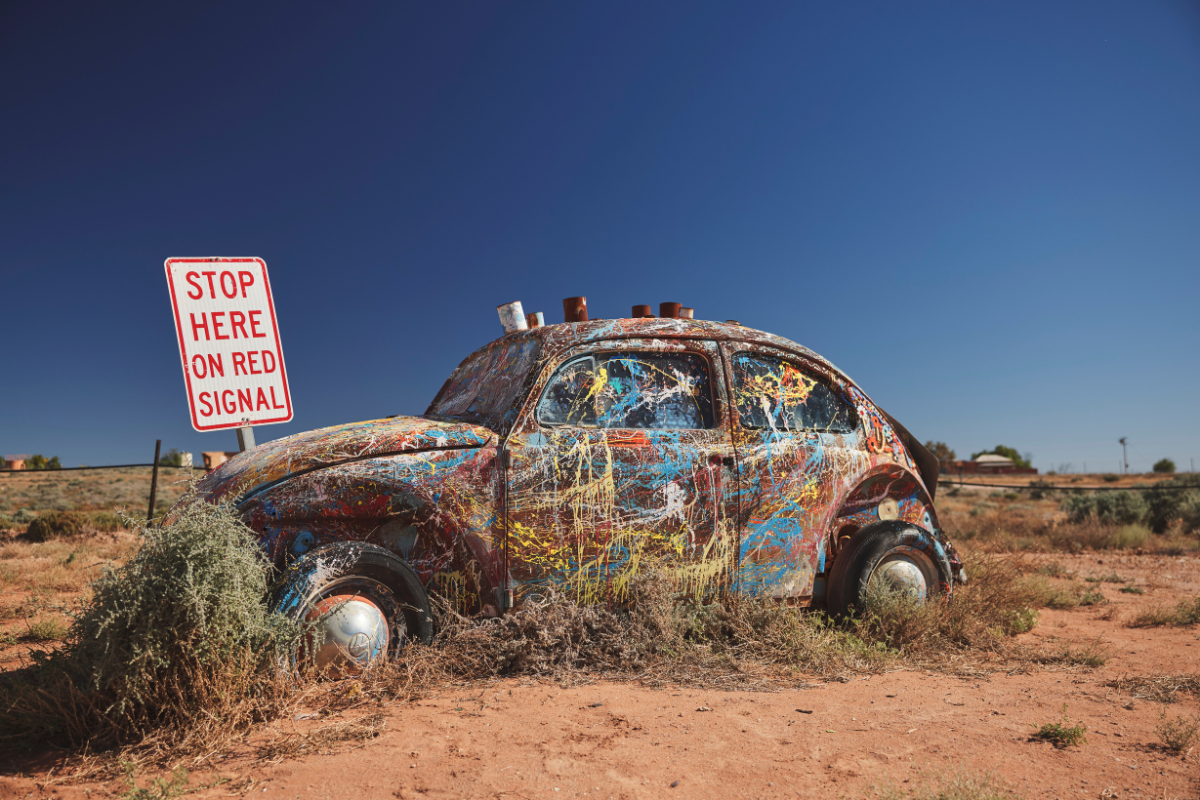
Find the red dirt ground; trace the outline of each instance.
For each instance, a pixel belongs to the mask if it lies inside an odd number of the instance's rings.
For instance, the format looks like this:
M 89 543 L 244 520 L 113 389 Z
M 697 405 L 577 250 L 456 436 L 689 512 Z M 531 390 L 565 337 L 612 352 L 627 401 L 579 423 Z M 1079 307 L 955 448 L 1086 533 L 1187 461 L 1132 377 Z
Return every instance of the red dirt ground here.
M 906 670 L 774 692 L 730 692 L 606 683 L 570 688 L 511 680 L 442 692 L 421 702 L 386 705 L 382 734 L 364 745 L 339 744 L 305 757 L 263 761 L 262 748 L 285 737 L 310 731 L 330 720 L 288 720 L 256 735 L 248 745 L 190 776 L 189 791 L 223 777 L 227 782 L 196 792 L 195 797 L 243 795 L 267 798 L 544 798 L 871 797 L 882 782 L 911 787 L 921 774 L 941 774 L 957 769 L 993 772 L 1020 795 L 1029 798 L 1200 798 L 1200 746 L 1181 758 L 1157 747 L 1160 704 L 1119 693 L 1104 683 L 1123 676 L 1200 672 L 1200 626 L 1131 629 L 1125 623 L 1141 610 L 1200 594 L 1200 559 L 1101 555 L 1051 557 L 1083 578 L 1116 572 L 1147 591 L 1143 596 L 1118 593 L 1119 584 L 1100 584 L 1111 605 L 1041 613 L 1038 626 L 1020 641 L 1031 644 L 1083 646 L 1099 640 L 1110 656 L 1106 666 L 981 675 L 970 679 Z M 74 798 L 119 795 L 130 788 L 123 782 L 73 784 L 53 770 L 32 775 L 0 775 L 0 799 L 51 796 Z M 1029 739 L 1036 726 L 1061 720 L 1063 703 L 1071 720 L 1087 726 L 1087 744 L 1063 749 Z M 1185 695 L 1164 710 L 1171 717 L 1200 713 L 1197 697 Z M 346 720 L 380 711 L 365 706 L 339 715 Z

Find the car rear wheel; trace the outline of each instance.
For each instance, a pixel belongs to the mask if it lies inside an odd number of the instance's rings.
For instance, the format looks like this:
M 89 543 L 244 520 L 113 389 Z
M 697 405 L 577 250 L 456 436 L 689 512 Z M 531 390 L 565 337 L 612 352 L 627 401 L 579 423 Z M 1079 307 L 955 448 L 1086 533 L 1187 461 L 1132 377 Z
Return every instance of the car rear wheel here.
M 432 639 L 432 618 L 428 596 L 412 568 L 390 551 L 375 545 L 355 542 L 340 542 L 326 545 L 306 553 L 292 564 L 275 596 L 274 609 L 292 619 L 312 626 L 296 659 L 336 675 L 360 673 L 370 662 L 383 658 L 395 658 L 411 639 L 427 643 Z
M 855 533 L 837 554 L 830 574 L 828 608 L 833 616 L 843 616 L 853 608 L 863 608 L 869 594 L 880 591 L 904 593 L 923 603 L 940 596 L 950 597 L 953 585 L 950 564 L 944 552 L 926 531 L 912 524 L 898 521 L 886 521 L 867 526 Z

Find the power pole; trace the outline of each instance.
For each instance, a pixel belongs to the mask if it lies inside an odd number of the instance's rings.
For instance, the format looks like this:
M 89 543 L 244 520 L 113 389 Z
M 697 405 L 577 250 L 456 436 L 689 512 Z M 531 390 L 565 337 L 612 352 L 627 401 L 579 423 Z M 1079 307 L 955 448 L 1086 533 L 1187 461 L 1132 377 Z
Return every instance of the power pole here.
M 1122 446 L 1123 452 L 1123 474 L 1127 475 L 1128 473 L 1127 446 L 1127 437 L 1122 437 L 1118 440 Z

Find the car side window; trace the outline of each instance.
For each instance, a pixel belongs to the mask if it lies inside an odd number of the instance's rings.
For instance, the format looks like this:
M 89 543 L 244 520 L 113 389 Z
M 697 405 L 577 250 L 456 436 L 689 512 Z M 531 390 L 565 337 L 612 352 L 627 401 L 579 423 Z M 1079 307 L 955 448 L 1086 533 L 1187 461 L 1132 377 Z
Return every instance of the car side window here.
M 537 418 L 542 425 L 563 425 L 591 427 L 597 425 L 595 395 L 595 365 L 592 356 L 572 360 L 560 367 L 548 385 L 537 406 Z
M 628 352 L 624 353 L 602 353 L 568 362 L 559 369 L 549 383 L 537 406 L 537 420 L 544 425 L 566 425 L 620 429 L 700 429 L 713 427 L 713 408 L 710 372 L 707 359 L 697 354 Z
M 756 354 L 740 353 L 734 356 L 733 364 L 735 401 L 742 428 L 793 431 L 805 430 L 838 433 L 850 432 L 857 427 L 857 416 L 853 406 L 821 378 L 782 359 Z

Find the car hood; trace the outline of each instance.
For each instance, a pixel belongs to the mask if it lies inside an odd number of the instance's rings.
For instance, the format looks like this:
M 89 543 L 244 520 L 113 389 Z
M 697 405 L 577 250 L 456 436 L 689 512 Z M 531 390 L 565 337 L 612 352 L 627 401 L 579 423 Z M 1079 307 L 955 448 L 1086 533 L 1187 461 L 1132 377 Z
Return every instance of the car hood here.
M 385 419 L 347 424 L 305 432 L 262 444 L 235 457 L 204 477 L 197 485 L 198 492 L 211 502 L 227 498 L 241 498 L 293 476 L 345 462 L 381 456 L 441 449 L 476 448 L 494 444 L 497 438 L 495 433 L 486 428 L 465 423 L 440 422 L 420 417 L 396 417 Z

